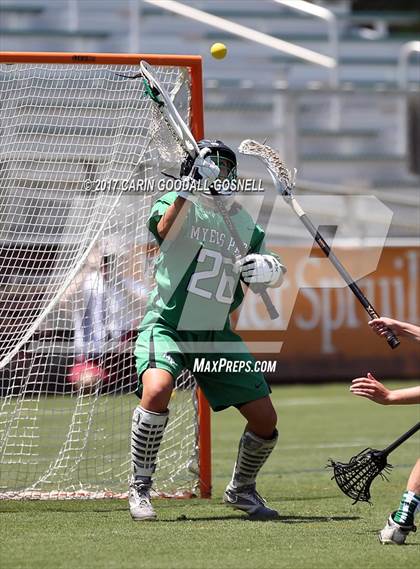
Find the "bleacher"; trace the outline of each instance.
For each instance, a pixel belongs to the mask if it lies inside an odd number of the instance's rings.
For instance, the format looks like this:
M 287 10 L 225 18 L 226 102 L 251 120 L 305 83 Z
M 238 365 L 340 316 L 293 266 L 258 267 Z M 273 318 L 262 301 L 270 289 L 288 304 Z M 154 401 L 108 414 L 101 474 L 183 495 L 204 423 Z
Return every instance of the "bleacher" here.
M 340 186 L 343 192 L 363 188 L 382 197 L 395 213 L 391 234 L 417 236 L 415 217 L 420 212 L 419 177 L 409 171 L 401 114 L 402 94 L 398 87 L 398 55 L 402 45 L 418 38 L 409 32 L 392 33 L 388 29 L 393 25 L 405 26 L 420 21 L 420 11 L 411 13 L 398 11 L 351 13 L 350 2 L 342 1 L 324 6 L 334 6 L 339 36 L 338 86 L 331 90 L 328 70 L 162 10 L 139 1 L 140 36 L 137 50 L 147 53 L 198 53 L 204 57 L 206 135 L 223 139 L 235 146 L 244 138 L 268 139 L 269 143 L 280 148 L 290 165 L 298 167 L 300 183 L 303 191 L 313 183 Z M 52 0 L 26 0 L 22 2 L 9 0 L 0 3 L 0 46 L 2 50 L 126 52 L 130 50 L 128 1 L 84 0 L 79 2 L 77 18 L 72 20 L 63 3 Z M 226 1 L 194 0 L 189 5 L 330 56 L 326 23 L 267 0 L 234 2 Z M 408 67 L 408 90 L 420 96 L 420 58 L 414 53 Z M 215 41 L 225 41 L 230 51 L 226 60 L 216 61 L 210 57 L 208 48 Z M 241 159 L 240 167 L 246 176 L 254 173 L 251 161 Z M 365 25 L 371 25 L 370 34 L 362 33 Z M 401 203 L 395 204 L 395 196 L 401 196 Z M 44 132 L 32 135 L 42 137 L 49 135 Z

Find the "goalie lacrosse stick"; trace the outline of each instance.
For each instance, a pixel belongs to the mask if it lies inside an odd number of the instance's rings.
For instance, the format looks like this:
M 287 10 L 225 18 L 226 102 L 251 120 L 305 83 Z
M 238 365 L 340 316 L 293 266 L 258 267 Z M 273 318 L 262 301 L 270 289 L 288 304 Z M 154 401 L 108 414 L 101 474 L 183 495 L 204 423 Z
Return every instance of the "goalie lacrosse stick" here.
M 298 203 L 292 192 L 295 185 L 295 180 L 296 170 L 292 173 L 285 165 L 280 158 L 277 152 L 268 146 L 252 140 L 247 139 L 242 142 L 239 147 L 239 152 L 245 155 L 251 155 L 260 159 L 264 164 L 272 178 L 276 188 L 305 226 L 325 255 L 329 259 L 363 307 L 372 319 L 379 318 L 379 314 L 375 310 L 361 290 L 341 263 L 328 244 Z M 398 337 L 389 329 L 387 328 L 386 339 L 390 347 L 394 350 L 400 343 Z
M 146 61 L 141 61 L 140 66 L 141 72 L 132 76 L 117 74 L 122 77 L 133 79 L 141 77 L 144 81 L 146 93 L 157 106 L 172 134 L 177 140 L 185 152 L 194 159 L 199 155 L 200 151 L 198 146 L 189 128 L 180 115 L 175 106 L 170 96 L 154 74 L 151 66 Z M 242 257 L 247 254 L 247 248 L 241 239 L 237 230 L 228 212 L 221 201 L 217 197 L 217 192 L 212 188 L 210 188 L 211 193 L 216 197 L 214 201 L 218 210 L 222 217 L 233 239 L 235 247 L 238 249 Z M 266 307 L 268 313 L 271 319 L 277 319 L 279 315 L 271 300 L 265 287 L 257 286 L 253 286 L 252 290 L 260 295 Z
M 383 450 L 379 450 L 368 448 L 353 456 L 348 463 L 337 462 L 331 459 L 327 465 L 328 468 L 333 468 L 333 478 L 343 493 L 354 500 L 353 504 L 359 501 L 371 502 L 370 488 L 374 479 L 379 475 L 384 479 L 387 479 L 386 473 L 390 472 L 392 466 L 387 462 L 387 458 L 390 453 L 403 443 L 420 429 L 420 422 L 419 422 L 395 441 Z

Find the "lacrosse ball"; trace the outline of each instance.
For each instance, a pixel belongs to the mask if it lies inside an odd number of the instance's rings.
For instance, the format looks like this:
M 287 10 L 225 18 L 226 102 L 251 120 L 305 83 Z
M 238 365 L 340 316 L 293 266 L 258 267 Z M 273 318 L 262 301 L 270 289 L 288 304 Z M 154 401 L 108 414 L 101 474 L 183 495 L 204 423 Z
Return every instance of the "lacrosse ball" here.
M 224 59 L 227 53 L 227 49 L 226 46 L 222 43 L 215 43 L 211 46 L 210 51 L 212 56 L 216 59 Z

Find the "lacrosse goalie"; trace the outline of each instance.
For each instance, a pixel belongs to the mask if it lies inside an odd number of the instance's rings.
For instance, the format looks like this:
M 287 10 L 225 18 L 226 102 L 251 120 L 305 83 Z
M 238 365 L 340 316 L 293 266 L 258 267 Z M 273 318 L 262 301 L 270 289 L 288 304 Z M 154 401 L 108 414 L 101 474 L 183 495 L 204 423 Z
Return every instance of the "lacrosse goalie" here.
M 249 214 L 234 200 L 232 188 L 236 180 L 236 154 L 221 141 L 202 140 L 198 143 L 199 156 L 186 158 L 181 166 L 180 189 L 165 194 L 154 203 L 147 225 L 160 247 L 155 269 L 156 285 L 150 297 L 145 316 L 140 326 L 135 350 L 136 364 L 139 380 L 138 394 L 141 400 L 133 414 L 131 441 L 132 475 L 129 491 L 129 505 L 132 518 L 137 521 L 156 519 L 156 514 L 149 498 L 159 449 L 168 419 L 168 406 L 176 377 L 186 368 L 192 371 L 213 410 L 219 411 L 234 405 L 246 421 L 231 479 L 222 498 L 226 505 L 244 511 L 253 519 L 268 520 L 278 518 L 278 512 L 268 507 L 256 489 L 256 477 L 276 445 L 278 438 L 276 413 L 270 398 L 270 389 L 262 373 L 255 369 L 255 360 L 239 336 L 231 329 L 229 314 L 242 303 L 244 295 L 242 285 L 250 287 L 277 287 L 282 285 L 285 268 L 277 257 L 265 249 L 263 229 L 253 222 Z M 228 213 L 247 249 L 247 254 L 238 259 L 239 249 L 215 203 L 217 198 Z M 199 370 L 193 370 L 198 357 L 204 358 L 206 365 Z M 218 366 L 222 359 L 225 365 L 222 370 Z

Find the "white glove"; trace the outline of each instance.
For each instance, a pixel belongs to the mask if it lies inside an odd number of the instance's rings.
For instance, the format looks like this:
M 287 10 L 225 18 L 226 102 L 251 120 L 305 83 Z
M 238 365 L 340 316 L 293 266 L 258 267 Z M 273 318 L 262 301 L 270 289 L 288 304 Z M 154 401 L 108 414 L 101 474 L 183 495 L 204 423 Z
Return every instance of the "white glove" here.
M 250 254 L 238 260 L 235 264 L 235 269 L 241 272 L 241 276 L 244 282 L 248 284 L 255 284 L 259 283 L 264 284 L 269 287 L 276 287 L 281 285 L 287 270 L 285 266 L 280 263 L 277 258 L 271 255 Z
M 211 151 L 208 147 L 201 149 L 199 154 L 195 159 L 190 172 L 189 175 L 182 178 L 182 186 L 181 190 L 177 192 L 178 196 L 182 197 L 185 199 L 191 199 L 192 193 L 198 186 L 208 187 L 218 178 L 220 171 L 219 167 L 212 161 L 208 155 Z

